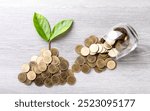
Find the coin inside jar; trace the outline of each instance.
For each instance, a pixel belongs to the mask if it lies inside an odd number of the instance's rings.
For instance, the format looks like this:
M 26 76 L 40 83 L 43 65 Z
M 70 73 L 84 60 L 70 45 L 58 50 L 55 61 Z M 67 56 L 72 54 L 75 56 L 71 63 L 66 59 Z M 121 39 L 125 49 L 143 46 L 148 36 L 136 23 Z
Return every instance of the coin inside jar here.
M 75 49 L 75 50 L 77 54 L 81 54 L 81 50 L 83 46 L 84 45 L 80 45 L 80 44 L 76 46 Z
M 27 78 L 27 74 L 25 73 L 20 73 L 18 76 L 18 80 L 23 83 L 25 82 Z
M 30 70 L 27 74 L 27 78 L 30 80 L 34 80 L 36 77 L 36 76 L 35 72 L 31 71 Z
M 52 57 L 53 56 L 58 56 L 59 54 L 59 53 L 58 49 L 54 48 L 51 48 Z
M 81 69 L 83 73 L 89 73 L 90 72 L 90 68 L 87 64 L 83 64 L 85 65 L 82 65 Z
M 73 76 L 68 76 L 67 79 L 67 83 L 70 85 L 74 85 L 76 82 L 76 78 Z
M 73 64 L 72 67 L 72 71 L 77 73 L 80 72 L 81 68 L 80 70 L 80 65 L 78 64 Z

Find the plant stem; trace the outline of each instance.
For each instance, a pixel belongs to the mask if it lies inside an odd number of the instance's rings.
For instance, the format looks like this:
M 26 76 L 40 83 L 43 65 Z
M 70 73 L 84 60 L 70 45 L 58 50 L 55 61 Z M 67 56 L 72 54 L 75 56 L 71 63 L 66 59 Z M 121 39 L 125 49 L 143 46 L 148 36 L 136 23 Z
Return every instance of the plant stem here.
M 51 48 L 51 41 L 49 41 L 49 51 Z

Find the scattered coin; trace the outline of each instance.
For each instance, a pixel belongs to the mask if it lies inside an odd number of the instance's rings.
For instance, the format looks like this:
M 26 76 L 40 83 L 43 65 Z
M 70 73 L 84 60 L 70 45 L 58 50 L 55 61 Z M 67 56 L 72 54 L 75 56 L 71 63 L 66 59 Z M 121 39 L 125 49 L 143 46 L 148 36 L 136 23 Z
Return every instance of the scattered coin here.
M 85 56 L 89 55 L 90 51 L 88 47 L 82 47 L 81 51 L 81 55 Z
M 107 68 L 111 70 L 115 69 L 117 65 L 117 63 L 113 60 L 109 60 L 107 63 Z
M 84 57 L 82 56 L 78 56 L 75 62 L 80 65 L 83 65 L 86 61 Z
M 39 76 L 35 78 L 34 83 L 38 86 L 42 86 L 44 84 L 44 80 L 42 76 L 40 74 Z
M 84 43 L 86 47 L 90 47 L 89 46 L 94 43 L 94 39 L 93 41 L 92 38 L 89 38 L 85 39 Z
M 43 62 L 40 62 L 38 65 L 38 69 L 42 72 L 46 70 L 47 69 L 47 65 Z
M 50 56 L 44 56 L 43 61 L 44 62 L 47 64 L 50 64 L 52 61 L 52 57 Z
M 51 82 L 51 78 L 46 78 L 44 81 L 44 85 L 49 88 L 50 87 L 54 86 L 53 85 L 52 80 Z
M 116 48 L 112 48 L 111 51 L 110 49 L 108 55 L 111 57 L 116 57 L 119 53 Z
M 85 64 L 81 66 L 81 69 L 83 73 L 89 73 L 90 71 L 90 67 L 86 64 Z
M 70 85 L 74 85 L 76 82 L 76 78 L 73 76 L 68 76 L 67 79 L 67 83 Z
M 49 72 L 53 74 L 57 72 L 58 72 L 59 69 L 56 65 L 50 64 L 48 67 Z
M 32 81 L 28 79 L 26 79 L 26 81 L 24 83 L 29 86 L 30 85 L 32 84 Z
M 52 56 L 58 56 L 59 54 L 59 53 L 58 49 L 54 48 L 51 48 Z
M 59 66 L 60 70 L 64 70 L 63 71 L 68 69 L 69 68 L 69 64 L 68 61 L 64 60 L 61 61 Z
M 94 63 L 96 60 L 97 59 L 96 56 L 90 55 L 87 56 L 87 61 L 91 63 Z
M 104 60 L 99 58 L 98 60 L 97 58 L 96 65 L 98 68 L 104 68 L 105 66 L 105 61 Z
M 77 73 L 80 72 L 81 69 L 79 64 L 73 64 L 72 67 L 72 71 Z
M 60 80 L 60 79 L 58 75 L 53 75 L 51 78 L 52 83 L 56 85 L 59 84 Z
M 75 49 L 75 50 L 77 54 L 81 54 L 81 50 L 83 47 L 83 45 L 80 45 L 80 44 L 76 46 Z
M 97 44 L 93 44 L 89 47 L 90 51 L 90 52 L 95 53 L 97 52 L 99 48 Z
M 56 56 L 52 56 L 52 63 L 50 63 L 58 66 L 60 63 L 60 61 L 58 57 Z

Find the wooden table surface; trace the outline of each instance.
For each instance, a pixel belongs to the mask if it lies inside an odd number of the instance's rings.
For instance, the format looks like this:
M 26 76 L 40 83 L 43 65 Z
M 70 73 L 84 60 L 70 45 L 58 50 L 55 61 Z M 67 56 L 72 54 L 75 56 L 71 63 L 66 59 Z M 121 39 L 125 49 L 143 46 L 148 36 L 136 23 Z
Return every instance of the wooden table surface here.
M 0 93 L 55 93 L 53 94 L 62 93 L 128 93 L 150 93 L 150 0 L 0 0 Z M 74 49 L 77 44 L 83 44 L 84 39 L 91 35 L 100 36 L 104 34 L 114 25 L 121 22 L 129 23 L 131 25 L 135 28 L 139 35 L 139 41 L 138 48 L 133 52 L 127 56 L 123 58 L 118 61 L 118 67 L 113 71 L 108 70 L 102 73 L 98 74 L 92 70 L 89 74 L 85 74 L 81 73 L 76 74 L 77 82 L 74 86 L 64 85 L 66 86 L 55 86 L 51 88 L 42 87 L 38 87 L 33 84 L 32 86 L 27 86 L 17 81 L 17 76 L 20 71 L 20 67 L 23 63 L 27 63 L 32 55 L 38 55 L 40 49 L 44 47 L 48 47 L 47 43 L 41 39 L 35 30 L 32 20 L 33 15 L 34 11 L 40 13 L 47 17 L 50 22 L 52 27 L 56 22 L 62 19 L 66 18 L 70 18 L 74 19 L 74 24 L 71 30 L 67 34 L 63 35 L 52 43 L 52 47 L 56 47 L 60 50 L 60 55 L 66 57 L 72 65 L 77 55 L 74 50 Z

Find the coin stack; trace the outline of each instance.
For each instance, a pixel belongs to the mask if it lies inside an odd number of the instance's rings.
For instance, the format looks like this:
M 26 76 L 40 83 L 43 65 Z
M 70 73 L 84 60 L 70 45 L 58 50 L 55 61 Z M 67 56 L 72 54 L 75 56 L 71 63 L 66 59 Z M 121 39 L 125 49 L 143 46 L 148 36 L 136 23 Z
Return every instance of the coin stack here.
M 55 48 L 51 48 L 51 50 L 50 50 L 43 48 L 42 50 L 41 48 L 40 55 L 38 56 L 32 56 L 29 64 L 23 64 L 21 68 L 21 72 L 18 76 L 19 81 L 26 84 L 27 85 L 31 85 L 33 81 L 37 86 L 40 86 L 45 85 L 47 87 L 52 87 L 54 85 L 63 85 L 67 83 L 70 85 L 71 85 L 75 84 L 76 80 L 76 79 L 73 72 L 69 68 L 69 62 L 64 58 L 60 56 L 59 55 L 59 51 Z
M 77 45 L 75 49 L 76 53 L 80 55 L 80 57 L 79 55 L 75 61 L 75 62 L 72 66 L 72 70 L 77 73 L 81 71 L 85 73 L 89 73 L 92 67 L 98 73 L 103 71 L 107 68 L 111 70 L 115 69 L 117 65 L 115 58 L 120 52 L 126 48 L 127 48 L 129 41 L 129 37 L 128 37 L 126 32 L 122 29 L 116 29 L 113 33 L 113 31 L 109 33 L 109 36 L 113 36 L 117 33 L 121 33 L 118 37 L 117 39 L 108 39 L 104 40 L 104 38 L 99 38 L 95 36 L 91 36 L 86 39 L 85 38 L 84 45 L 86 46 L 80 45 L 82 44 Z

